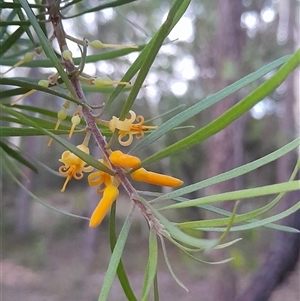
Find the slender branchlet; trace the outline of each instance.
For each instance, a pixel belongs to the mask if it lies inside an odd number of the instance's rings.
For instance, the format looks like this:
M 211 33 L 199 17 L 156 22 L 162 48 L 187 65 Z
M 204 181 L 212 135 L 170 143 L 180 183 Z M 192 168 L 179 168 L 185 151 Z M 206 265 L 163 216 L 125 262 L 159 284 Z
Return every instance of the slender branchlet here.
M 47 6 L 49 14 L 49 18 L 52 24 L 53 28 L 53 36 L 56 38 L 62 54 L 68 50 L 67 41 L 66 41 L 69 36 L 65 33 L 62 21 L 63 18 L 60 12 L 59 1 L 53 0 L 47 0 Z M 140 201 L 132 196 L 138 195 L 135 189 L 127 178 L 125 172 L 119 167 L 112 165 L 111 167 L 113 171 L 117 174 L 120 181 L 125 190 L 133 202 L 135 202 L 147 220 L 150 226 L 156 218 L 152 214 Z M 109 151 L 106 146 L 106 142 L 105 138 L 101 133 L 95 121 L 95 118 L 90 110 L 84 106 L 82 108 L 82 115 L 85 120 L 88 129 L 91 133 L 95 139 L 97 144 L 101 150 L 103 157 L 108 160 L 109 156 Z M 69 76 L 72 86 L 73 86 L 77 96 L 83 104 L 87 104 L 87 101 L 83 92 L 81 84 L 78 78 L 78 71 L 74 64 L 72 60 L 65 57 L 63 57 L 64 63 L 65 68 Z

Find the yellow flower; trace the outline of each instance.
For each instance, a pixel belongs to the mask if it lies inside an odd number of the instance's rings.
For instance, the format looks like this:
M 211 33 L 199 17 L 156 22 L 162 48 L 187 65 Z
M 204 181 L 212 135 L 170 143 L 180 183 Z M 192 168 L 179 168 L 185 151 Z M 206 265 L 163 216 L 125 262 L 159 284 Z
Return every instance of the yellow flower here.
M 93 168 L 92 166 L 84 166 L 87 164 L 83 160 L 71 152 L 69 151 L 64 151 L 59 161 L 63 163 L 64 165 L 59 168 L 59 173 L 67 177 L 61 190 L 61 192 L 64 192 L 68 182 L 73 178 L 77 180 L 79 180 L 83 178 L 83 172 L 90 172 L 94 169 Z M 77 146 L 80 150 L 88 154 L 89 154 L 89 149 L 86 145 L 82 144 Z
M 103 196 L 93 213 L 90 219 L 89 227 L 90 226 L 92 228 L 96 227 L 100 224 L 115 200 L 116 200 L 119 194 L 119 191 L 117 187 L 113 185 L 108 185 L 104 190 L 103 192 Z
M 157 173 L 153 172 L 150 172 L 143 168 L 141 168 L 131 173 L 131 176 L 133 180 L 147 183 L 160 186 L 175 187 L 183 185 L 183 181 L 179 179 L 170 176 Z
M 113 116 L 108 125 L 110 129 L 113 133 L 116 129 L 120 131 L 118 132 L 119 136 L 118 140 L 121 145 L 126 146 L 130 145 L 132 143 L 134 134 L 138 140 L 144 137 L 144 131 L 146 131 L 150 129 L 155 129 L 158 127 L 156 126 L 147 126 L 143 125 L 144 123 L 144 117 L 141 115 L 136 116 L 136 113 L 130 109 L 129 113 L 131 118 L 127 118 L 123 121 L 119 120 L 120 119 L 114 116 Z M 122 139 L 128 135 L 128 139 L 124 141 Z M 134 124 L 135 120 L 136 121 L 138 122 Z

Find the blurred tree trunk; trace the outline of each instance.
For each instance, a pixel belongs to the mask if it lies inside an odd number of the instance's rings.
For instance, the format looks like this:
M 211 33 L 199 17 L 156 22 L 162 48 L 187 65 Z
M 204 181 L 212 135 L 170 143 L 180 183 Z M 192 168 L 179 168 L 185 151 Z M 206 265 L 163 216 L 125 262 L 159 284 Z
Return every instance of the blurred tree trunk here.
M 267 253 L 265 260 L 259 270 L 243 293 L 234 300 L 237 301 L 267 301 L 276 287 L 288 277 L 290 272 L 295 268 L 299 257 L 300 245 L 300 237 L 299 233 L 277 232 L 272 243 L 271 247 Z M 297 102 L 295 102 L 294 85 L 294 76 L 290 75 L 286 81 L 286 90 L 283 96 L 282 103 L 283 114 L 278 119 L 279 126 L 278 140 L 278 148 L 279 147 L 295 138 L 295 124 L 294 107 Z M 294 40 L 293 36 L 296 10 L 296 3 L 292 1 L 288 1 L 284 6 L 284 10 L 280 16 L 286 20 L 287 28 L 285 28 L 287 34 L 286 39 L 292 54 L 294 46 Z M 297 157 L 295 153 L 289 153 L 277 161 L 277 182 L 283 182 L 288 180 L 295 165 Z M 300 198 L 300 193 L 297 191 L 286 195 L 277 207 L 279 211 L 283 211 L 295 204 Z M 293 227 L 300 230 L 300 209 L 297 212 L 283 220 L 283 224 Z M 278 28 L 280 32 L 284 31 L 284 28 Z M 281 42 L 283 37 L 281 36 Z
M 240 25 L 241 16 L 243 11 L 242 1 L 238 0 L 219 0 L 218 4 L 217 25 L 217 30 L 214 48 L 214 53 L 213 64 L 216 71 L 216 75 L 213 80 L 213 92 L 216 92 L 232 83 L 241 77 L 241 59 L 244 46 L 244 33 Z M 217 175 L 234 168 L 242 163 L 243 153 L 243 140 L 244 118 L 241 118 L 214 136 L 208 141 L 207 146 L 208 161 L 207 166 L 207 175 L 210 177 Z M 224 264 L 216 268 L 217 275 L 215 279 L 213 300 L 224 301 L 232 301 L 234 297 L 236 288 L 236 276 L 230 265 Z M 215 119 L 239 101 L 240 97 L 236 92 L 212 107 L 212 117 Z M 239 189 L 240 187 L 239 179 L 233 179 L 205 189 L 208 195 Z M 212 257 L 216 260 L 226 257 L 225 251 L 219 250 L 215 253 L 212 253 Z M 232 203 L 225 203 L 222 208 L 231 211 L 232 209 Z

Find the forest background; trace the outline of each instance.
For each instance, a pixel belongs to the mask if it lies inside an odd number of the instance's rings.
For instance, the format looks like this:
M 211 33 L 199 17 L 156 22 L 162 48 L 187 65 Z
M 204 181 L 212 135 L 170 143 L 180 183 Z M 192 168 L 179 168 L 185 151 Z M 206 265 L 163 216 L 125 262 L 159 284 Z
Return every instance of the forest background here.
M 218 1 L 194 0 L 162 46 L 138 95 L 133 107 L 135 111 L 149 119 L 159 116 L 152 122 L 159 125 L 179 111 L 191 106 L 267 64 L 292 53 L 299 47 L 299 1 L 270 0 Z M 1 168 L 2 214 L 1 218 L 2 236 L 2 300 L 96 300 L 110 257 L 108 242 L 108 218 L 96 230 L 90 229 L 84 221 L 66 216 L 50 210 L 39 203 L 33 202 L 32 197 L 12 180 L 5 170 Z M 279 87 L 223 131 L 203 142 L 151 165 L 152 170 L 174 175 L 188 184 L 199 182 L 260 158 L 278 149 L 299 136 L 299 69 L 295 70 Z M 261 271 L 275 247 L 287 255 L 286 240 L 290 241 L 289 235 L 297 235 L 266 228 L 258 228 L 239 233 L 243 240 L 227 249 L 206 255 L 206 260 L 219 260 L 232 255 L 236 260 L 219 266 L 196 263 L 172 244 L 168 244 L 170 261 L 174 263 L 174 270 L 191 292 L 186 294 L 174 281 L 161 260 L 158 271 L 161 300 L 169 300 L 170 296 L 178 296 L 178 300 L 240 300 L 246 300 L 247 290 L 251 285 L 251 277 Z M 114 8 L 108 8 L 63 21 L 68 34 L 92 40 L 98 38 L 105 43 L 144 45 L 164 21 L 173 1 L 156 1 L 137 1 Z M 86 188 L 83 183 L 74 181 L 69 184 L 67 193 L 60 193 L 62 179 L 39 169 L 38 174 L 27 167 L 21 167 L 26 177 L 19 177 L 22 184 L 33 193 L 53 206 L 75 214 L 89 216 L 99 199 L 94 190 Z M 190 193 L 188 198 L 197 198 L 208 195 L 283 182 L 288 180 L 296 163 L 297 154 L 295 150 L 273 162 L 242 176 Z M 174 130 L 146 148 L 143 154 L 145 158 L 192 133 L 192 127 L 200 128 L 226 111 L 272 75 L 268 74 L 187 121 L 184 128 Z M 148 229 L 143 217 L 137 214 L 123 256 L 125 266 L 134 289 L 139 292 L 148 251 Z M 64 148 L 56 142 L 47 148 L 48 138 L 38 136 L 10 137 L 9 142 L 18 146 L 26 153 L 54 169 L 58 169 L 60 156 Z M 131 51 L 128 55 L 85 65 L 85 72 L 91 75 L 107 76 L 113 80 L 119 80 L 138 56 L 139 51 Z M 270 300 L 299 300 L 299 267 L 278 292 L 272 292 L 277 283 L 270 290 Z M 56 111 L 60 110 L 61 100 L 39 91 L 23 99 L 23 105 L 33 105 Z M 12 71 L 6 76 L 24 77 L 36 79 L 45 78 L 54 71 L 47 68 L 32 68 L 24 66 Z M 166 214 L 172 220 L 213 218 L 210 214 L 194 208 L 187 208 L 180 211 L 171 211 Z M 286 210 L 299 200 L 299 191 L 287 193 L 270 215 Z M 128 211 L 128 201 L 125 196 L 118 200 L 117 215 L 118 226 L 122 225 Z M 107 93 L 86 93 L 89 103 L 96 105 L 105 102 L 113 89 L 107 88 Z M 80 1 L 71 7 L 67 14 L 73 15 L 96 5 L 94 1 Z M 109 300 L 125 300 L 117 279 L 113 285 Z M 242 210 L 253 210 L 258 205 L 252 201 L 245 201 L 242 206 Z M 107 118 L 119 111 L 117 101 L 106 111 Z M 6 19 L 12 9 L 1 9 L 1 21 Z M 6 72 L 9 62 L 1 59 L 1 72 Z M 71 141 L 75 145 L 81 143 L 82 135 L 74 136 Z M 259 205 L 268 204 L 270 197 L 259 197 Z M 72 52 L 74 57 L 81 56 L 78 47 L 73 45 Z M 223 203 L 221 209 L 232 211 L 233 205 Z M 18 27 L 8 26 L 7 33 L 12 34 Z M 297 237 L 294 252 L 299 254 L 299 241 Z M 22 40 L 11 50 L 22 49 Z M 136 188 L 150 190 L 145 183 Z M 292 223 L 293 215 L 283 223 Z M 168 189 L 157 189 L 156 192 L 168 192 Z M 4 98 L 1 102 L 8 103 L 12 99 Z M 98 147 L 92 146 L 94 152 L 99 152 Z M 92 49 L 90 54 L 100 53 Z M 215 235 L 208 232 L 207 237 Z M 3 8 L 7 2 L 1 2 Z

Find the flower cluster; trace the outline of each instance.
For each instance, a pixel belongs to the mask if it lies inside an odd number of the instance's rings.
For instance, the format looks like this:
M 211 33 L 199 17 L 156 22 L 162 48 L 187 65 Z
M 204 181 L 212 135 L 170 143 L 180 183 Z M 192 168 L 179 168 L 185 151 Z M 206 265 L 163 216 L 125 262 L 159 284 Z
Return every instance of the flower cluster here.
M 108 159 L 104 159 L 98 160 L 107 167 L 112 170 L 116 167 L 120 167 L 124 172 L 129 173 L 133 180 L 161 186 L 176 187 L 182 185 L 184 182 L 179 179 L 166 175 L 148 171 L 143 168 L 138 168 L 141 164 L 141 160 L 137 157 L 125 154 L 119 150 L 111 152 Z M 101 170 L 99 170 L 88 174 L 88 182 L 91 187 L 98 187 L 97 192 L 102 195 L 102 197 L 94 211 L 90 219 L 89 226 L 93 228 L 99 225 L 112 205 L 119 195 L 119 189 L 120 181 L 117 175 L 111 175 Z M 65 164 L 59 168 L 59 172 L 63 175 L 67 177 L 61 191 L 64 192 L 67 184 L 72 178 L 79 180 L 83 178 L 83 172 L 90 172 L 94 169 L 90 166 L 86 166 L 86 162 L 85 162 L 77 156 L 69 151 L 65 151 L 59 161 Z M 76 146 L 81 150 L 89 155 L 89 151 L 85 141 L 83 144 Z M 132 169 L 137 169 L 133 171 Z
M 112 151 L 109 144 L 104 145 L 97 143 L 102 146 L 103 158 L 99 160 L 107 169 L 93 171 L 94 167 L 87 165 L 86 161 L 70 151 L 64 151 L 59 161 L 64 164 L 59 169 L 60 174 L 66 178 L 61 191 L 64 192 L 69 181 L 73 178 L 77 180 L 81 180 L 85 173 L 90 173 L 87 178 L 89 185 L 93 187 L 97 187 L 97 193 L 103 195 L 91 216 L 89 226 L 93 228 L 97 226 L 101 223 L 109 209 L 119 196 L 119 186 L 128 182 L 125 176 L 130 176 L 133 180 L 161 186 L 176 187 L 184 183 L 180 180 L 170 176 L 149 171 L 141 166 L 141 161 L 138 157 L 125 154 L 119 150 Z M 94 118 L 95 124 L 97 123 L 108 128 L 113 133 L 117 133 L 119 145 L 128 146 L 133 142 L 135 136 L 138 140 L 144 137 L 146 131 L 155 130 L 157 126 L 144 125 L 145 121 L 143 115 L 138 115 L 130 109 L 129 113 L 130 117 L 122 120 L 114 115 L 109 121 L 103 120 L 96 116 L 91 114 L 90 117 Z M 133 85 L 131 82 L 115 81 L 108 78 L 93 77 L 83 72 L 88 45 L 98 50 L 99 49 L 110 47 L 119 47 L 121 45 L 104 44 L 97 40 L 90 42 L 86 39 L 81 41 L 66 34 L 66 38 L 76 43 L 82 47 L 82 54 L 81 61 L 78 67 L 72 69 L 72 76 L 76 76 L 77 80 L 86 85 L 90 85 L 100 89 L 107 86 L 114 85 L 121 85 L 129 87 Z M 71 126 L 69 134 L 69 139 L 73 134 L 77 125 L 80 125 L 83 108 L 79 104 L 71 119 Z M 70 102 L 66 100 L 57 115 L 57 121 L 54 129 L 57 130 L 62 122 L 67 118 L 67 112 Z M 85 128 L 87 133 L 83 143 L 77 146 L 78 149 L 87 154 L 89 154 L 88 144 L 91 133 L 98 130 L 98 128 Z M 62 56 L 67 72 L 69 64 L 74 65 L 71 52 L 65 44 L 62 49 Z M 58 84 L 58 74 L 48 78 L 50 85 Z M 123 48 L 136 48 L 136 46 L 127 46 L 121 46 Z M 52 140 L 47 144 L 50 145 Z

